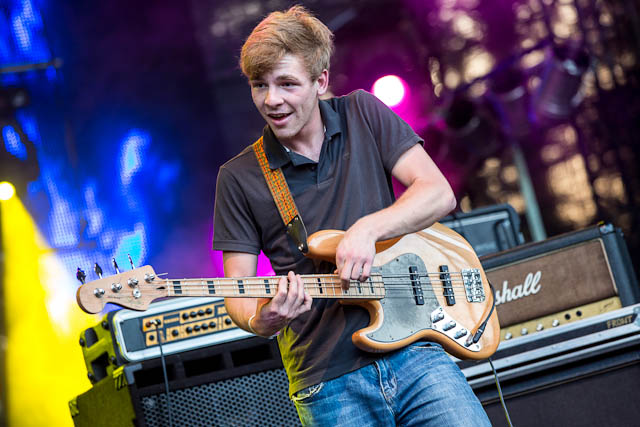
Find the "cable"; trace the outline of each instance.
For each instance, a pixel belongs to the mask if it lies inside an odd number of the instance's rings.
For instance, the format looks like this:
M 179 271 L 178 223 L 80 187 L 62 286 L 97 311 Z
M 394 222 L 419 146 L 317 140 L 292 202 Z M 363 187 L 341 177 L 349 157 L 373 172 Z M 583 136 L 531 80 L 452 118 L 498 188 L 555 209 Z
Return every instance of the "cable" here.
M 492 294 L 493 300 L 491 309 L 486 318 L 480 326 L 476 332 L 473 337 L 473 343 L 477 343 L 484 331 L 493 312 L 495 308 L 495 290 L 492 284 L 488 281 Z M 502 407 L 506 417 L 507 422 L 509 427 L 513 427 L 503 396 L 497 373 L 490 357 L 486 360 L 488 360 L 494 375 L 499 397 L 501 402 Z
M 497 373 L 492 362 L 492 361 L 490 357 L 486 360 L 488 360 L 494 375 L 499 397 L 509 427 L 513 427 L 504 399 L 501 388 Z
M 488 283 L 492 292 L 492 305 L 489 313 L 485 319 L 477 330 L 473 337 L 472 343 L 477 343 L 482 335 L 495 308 L 495 300 L 496 302 L 495 294 L 495 290 L 489 280 Z
M 149 322 L 155 325 L 156 335 L 158 339 L 158 343 L 162 365 L 165 387 L 165 392 L 167 405 L 167 409 L 169 421 L 169 427 L 173 427 L 172 418 L 172 410 L 169 391 L 169 385 L 165 359 L 163 351 L 161 334 L 158 328 L 160 322 L 156 319 Z

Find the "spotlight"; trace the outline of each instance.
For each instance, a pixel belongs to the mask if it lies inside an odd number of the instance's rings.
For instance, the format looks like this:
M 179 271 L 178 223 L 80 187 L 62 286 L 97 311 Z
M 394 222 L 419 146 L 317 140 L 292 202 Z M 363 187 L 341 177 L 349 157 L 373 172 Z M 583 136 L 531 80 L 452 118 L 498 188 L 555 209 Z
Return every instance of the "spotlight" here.
M 542 67 L 541 83 L 535 95 L 534 104 L 534 109 L 537 117 L 542 120 L 546 119 L 552 121 L 568 119 L 580 103 L 583 97 L 579 90 L 582 83 L 582 76 L 589 66 L 590 58 L 583 46 L 572 43 L 561 45 L 554 45 L 547 53 L 547 57 Z
M 0 201 L 6 201 L 12 198 L 15 194 L 15 187 L 10 183 L 6 181 L 2 181 L 4 182 L 0 182 Z
M 487 97 L 493 101 L 496 108 L 502 120 L 503 128 L 506 134 L 518 138 L 527 135 L 530 131 L 531 127 L 531 123 L 529 111 L 529 96 L 524 83 L 525 78 L 521 70 L 510 68 L 496 74 L 494 78 L 490 81 L 490 91 Z
M 387 75 L 380 78 L 373 84 L 372 90 L 373 94 L 377 97 L 389 107 L 394 107 L 400 104 L 405 97 L 406 91 L 406 85 L 402 79 L 395 75 Z
M 26 89 L 17 87 L 0 88 L 0 118 L 11 116 L 16 109 L 28 106 L 30 101 L 28 93 Z
M 445 115 L 445 124 L 446 122 L 445 134 L 448 136 L 452 143 L 466 150 L 471 154 L 481 159 L 488 157 L 496 152 L 500 149 L 502 144 L 496 128 L 487 111 L 483 110 L 473 101 L 462 95 L 458 95 L 453 98 Z

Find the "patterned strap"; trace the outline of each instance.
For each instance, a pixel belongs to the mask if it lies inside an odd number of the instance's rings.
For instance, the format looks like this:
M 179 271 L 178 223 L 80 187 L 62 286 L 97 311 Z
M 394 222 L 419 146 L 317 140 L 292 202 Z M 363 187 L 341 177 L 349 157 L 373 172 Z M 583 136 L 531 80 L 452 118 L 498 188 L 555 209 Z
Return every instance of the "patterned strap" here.
M 269 166 L 264 147 L 263 137 L 262 137 L 253 144 L 253 149 L 275 203 L 285 226 L 288 234 L 295 240 L 299 250 L 306 254 L 307 251 L 307 233 L 294 201 L 283 173 L 280 168 L 272 170 Z

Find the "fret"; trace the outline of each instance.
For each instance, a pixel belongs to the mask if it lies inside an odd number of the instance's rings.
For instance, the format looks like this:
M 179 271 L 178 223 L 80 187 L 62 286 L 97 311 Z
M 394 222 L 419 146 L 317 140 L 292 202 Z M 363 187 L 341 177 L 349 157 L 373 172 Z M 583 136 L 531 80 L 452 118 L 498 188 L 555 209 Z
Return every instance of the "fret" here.
M 175 280 L 173 282 L 172 280 L 174 293 L 176 295 L 180 295 L 182 294 L 182 290 L 181 281 Z

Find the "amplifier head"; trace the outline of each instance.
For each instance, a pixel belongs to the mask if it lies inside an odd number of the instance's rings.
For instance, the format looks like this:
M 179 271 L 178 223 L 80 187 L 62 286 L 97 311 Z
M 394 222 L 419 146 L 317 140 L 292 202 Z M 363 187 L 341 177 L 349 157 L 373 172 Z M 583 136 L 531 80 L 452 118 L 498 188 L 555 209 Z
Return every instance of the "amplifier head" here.
M 116 368 L 128 363 L 160 357 L 159 339 L 162 344 L 164 354 L 168 355 L 245 338 L 251 335 L 236 326 L 228 315 L 222 298 L 201 297 L 199 298 L 175 298 L 153 303 L 146 312 L 122 309 L 107 313 L 98 324 L 81 332 L 79 341 L 82 348 L 89 379 L 93 384 L 112 374 Z
M 480 258 L 488 278 L 496 290 L 496 305 L 502 329 L 534 320 L 556 316 L 563 318 L 550 319 L 554 327 L 571 319 L 569 311 L 578 307 L 586 307 L 602 301 L 620 300 L 621 304 L 600 304 L 606 308 L 614 309 L 639 302 L 640 298 L 637 282 L 620 231 L 610 226 L 600 226 L 562 235 L 540 242 L 525 245 L 491 256 Z M 590 310 L 577 310 L 578 316 L 587 316 Z M 532 331 L 528 328 L 523 328 L 520 333 L 525 334 Z M 538 323 L 540 329 L 544 323 Z

